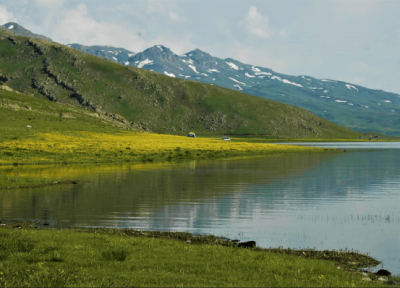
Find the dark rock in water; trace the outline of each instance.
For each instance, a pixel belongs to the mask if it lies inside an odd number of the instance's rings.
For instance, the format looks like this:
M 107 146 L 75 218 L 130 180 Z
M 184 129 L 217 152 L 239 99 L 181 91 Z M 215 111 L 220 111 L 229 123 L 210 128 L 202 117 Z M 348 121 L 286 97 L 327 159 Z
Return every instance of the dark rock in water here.
M 46 226 L 49 226 L 49 223 L 45 223 L 42 225 Z
M 391 275 L 391 272 L 387 270 L 383 269 L 381 269 L 374 274 L 382 276 L 387 276 Z
M 75 181 L 70 182 L 73 184 L 77 184 L 77 182 Z
M 252 248 L 256 246 L 256 242 L 254 241 L 249 241 L 247 242 L 243 242 L 238 244 L 238 247 L 248 248 Z

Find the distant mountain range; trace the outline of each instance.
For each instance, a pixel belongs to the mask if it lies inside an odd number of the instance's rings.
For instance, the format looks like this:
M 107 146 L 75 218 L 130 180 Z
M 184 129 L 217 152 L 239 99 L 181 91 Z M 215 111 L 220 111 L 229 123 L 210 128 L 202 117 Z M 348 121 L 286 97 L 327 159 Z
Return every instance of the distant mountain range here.
M 362 134 L 323 119 L 304 109 L 246 94 L 230 89 L 168 76 L 136 67 L 124 65 L 82 52 L 64 45 L 40 39 L 26 37 L 13 34 L 6 29 L 0 29 L 0 84 L 21 93 L 86 110 L 98 118 L 120 123 L 119 128 L 156 132 L 183 135 L 193 131 L 198 135 L 261 135 L 274 138 L 316 138 L 357 139 Z M 18 106 L 0 109 L 14 109 L 15 113 L 20 113 Z M 48 106 L 47 112 L 55 115 L 59 115 Z M 69 121 L 70 119 L 61 118 L 55 121 Z M 150 60 L 140 60 L 144 66 Z M 116 58 L 123 52 L 114 52 Z M 36 117 L 41 117 L 39 112 Z
M 370 89 L 351 83 L 329 79 L 317 79 L 307 75 L 291 76 L 275 72 L 271 69 L 242 63 L 232 58 L 220 59 L 198 49 L 179 55 L 175 54 L 168 48 L 162 45 L 157 45 L 138 53 L 121 48 L 117 48 L 110 46 L 85 46 L 78 44 L 69 44 L 68 46 L 90 54 L 95 55 L 128 66 L 132 66 L 153 71 L 172 77 L 202 82 L 240 91 L 252 95 L 261 97 L 304 108 L 317 115 L 338 124 L 361 132 L 374 131 L 389 135 L 400 135 L 400 120 L 398 116 L 400 109 L 400 98 L 399 94 Z
M 83 52 L 100 57 L 125 66 L 131 66 L 160 73 L 171 77 L 206 83 L 232 89 L 248 94 L 300 107 L 305 109 L 325 119 L 357 131 L 364 132 L 374 131 L 388 135 L 400 135 L 400 120 L 398 116 L 400 109 L 400 98 L 399 94 L 370 89 L 350 83 L 328 79 L 318 79 L 305 75 L 295 76 L 285 75 L 260 66 L 245 64 L 231 58 L 223 59 L 218 58 L 198 49 L 189 52 L 182 55 L 175 54 L 168 48 L 162 45 L 156 45 L 142 52 L 136 53 L 123 48 L 118 48 L 111 46 L 86 46 L 78 44 L 68 44 L 68 46 Z M 7 23 L 1 28 L 15 34 L 44 39 L 43 36 L 37 35 L 25 29 L 16 23 Z M 52 41 L 45 36 L 45 40 Z

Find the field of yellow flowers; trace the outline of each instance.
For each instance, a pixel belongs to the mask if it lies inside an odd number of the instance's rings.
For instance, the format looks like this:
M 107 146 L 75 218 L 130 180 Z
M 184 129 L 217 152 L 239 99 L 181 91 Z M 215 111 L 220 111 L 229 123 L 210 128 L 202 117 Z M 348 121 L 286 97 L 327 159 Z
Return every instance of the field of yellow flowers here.
M 84 163 L 110 163 L 167 161 L 185 159 L 208 159 L 241 156 L 263 155 L 292 152 L 298 152 L 317 151 L 322 149 L 284 145 L 237 142 L 227 142 L 220 139 L 202 138 L 193 138 L 178 136 L 147 133 L 121 131 L 115 134 L 111 134 L 88 132 L 63 132 L 39 133 L 28 139 L 16 140 L 7 140 L 0 143 L 0 165 L 35 164 L 61 164 Z

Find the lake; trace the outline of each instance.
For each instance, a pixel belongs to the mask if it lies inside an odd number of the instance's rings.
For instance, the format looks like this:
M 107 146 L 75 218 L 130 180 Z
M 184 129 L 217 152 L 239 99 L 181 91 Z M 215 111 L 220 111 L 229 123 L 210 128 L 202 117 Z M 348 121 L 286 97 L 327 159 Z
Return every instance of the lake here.
M 400 211 L 397 206 L 400 202 L 400 143 L 359 142 L 355 143 L 310 143 L 327 147 L 337 147 L 348 151 L 295 154 L 225 160 L 115 166 L 83 166 L 1 167 L 0 173 L 11 175 L 43 176 L 68 175 L 74 179 L 81 178 L 87 182 L 81 184 L 52 186 L 38 189 L 0 190 L 0 214 L 2 219 L 25 219 L 67 227 L 106 227 L 131 228 L 147 230 L 182 231 L 201 234 L 212 234 L 240 240 L 255 240 L 260 247 L 267 247 L 333 249 L 352 249 L 367 253 L 383 262 L 374 271 L 383 267 L 400 276 Z

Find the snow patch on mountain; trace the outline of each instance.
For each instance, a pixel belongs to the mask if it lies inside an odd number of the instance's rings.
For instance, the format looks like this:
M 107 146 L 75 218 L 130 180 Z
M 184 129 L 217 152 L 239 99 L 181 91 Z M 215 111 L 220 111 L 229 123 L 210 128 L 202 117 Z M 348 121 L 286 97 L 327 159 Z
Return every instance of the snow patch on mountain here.
M 8 28 L 9 30 L 10 28 L 10 30 L 14 28 L 14 25 L 10 25 Z
M 201 73 L 200 75 L 209 76 L 209 75 L 205 73 Z
M 185 76 L 185 78 L 190 78 L 192 76 Z
M 207 72 L 211 72 L 209 73 L 215 72 L 219 73 L 221 72 L 216 69 L 208 69 Z
M 232 69 L 239 70 L 239 67 L 233 63 L 229 62 L 224 62 L 229 65 Z
M 251 68 L 253 72 L 261 72 L 261 70 L 260 69 L 253 66 Z
M 250 78 L 253 78 L 257 76 L 251 75 L 250 74 L 246 72 L 245 75 L 246 76 Z
M 124 63 L 126 66 L 130 64 L 129 61 L 127 61 Z
M 358 87 L 357 89 L 355 86 L 347 84 L 345 84 L 346 87 L 351 90 L 353 89 L 358 91 Z
M 259 76 L 257 77 L 263 79 L 265 76 Z
M 118 62 L 117 58 L 113 57 L 112 57 L 114 60 Z
M 383 102 L 390 103 L 393 101 L 387 100 L 383 100 Z
M 166 71 L 164 71 L 164 74 L 168 76 L 176 78 L 174 77 L 176 77 L 173 73 L 169 73 Z
M 192 59 L 187 60 L 187 61 L 183 59 L 182 60 L 183 62 L 187 64 L 192 64 L 193 65 L 194 64 Z
M 141 68 L 146 65 L 150 65 L 153 64 L 153 60 L 145 59 L 145 60 L 138 62 L 140 63 L 136 66 L 139 68 Z
M 238 88 L 238 90 L 243 90 L 243 89 L 240 85 L 236 84 L 233 86 Z
M 245 86 L 248 86 L 246 84 L 235 79 L 231 77 L 228 77 L 228 78 L 237 83 L 241 84 Z
M 337 81 L 324 79 L 320 81 L 327 82 L 332 82 L 337 83 Z
M 257 72 L 253 74 L 258 75 L 265 75 L 270 76 L 273 74 L 266 72 Z
M 286 84 L 289 84 L 294 85 L 300 87 L 304 87 L 300 84 L 298 84 L 294 82 L 292 82 L 286 79 L 282 79 L 278 76 L 272 76 L 271 79 L 273 80 L 275 79 L 280 81 Z
M 155 46 L 158 47 L 162 53 L 164 51 L 160 45 Z M 175 76 L 174 75 L 174 77 L 175 77 Z
M 130 53 L 129 52 L 128 57 L 131 57 L 135 55 L 137 53 Z
M 196 74 L 200 74 L 199 73 L 196 69 L 196 67 L 192 65 L 188 65 L 188 67 L 192 69 Z
M 342 103 L 346 103 L 349 101 L 343 100 L 335 100 L 335 102 Z

